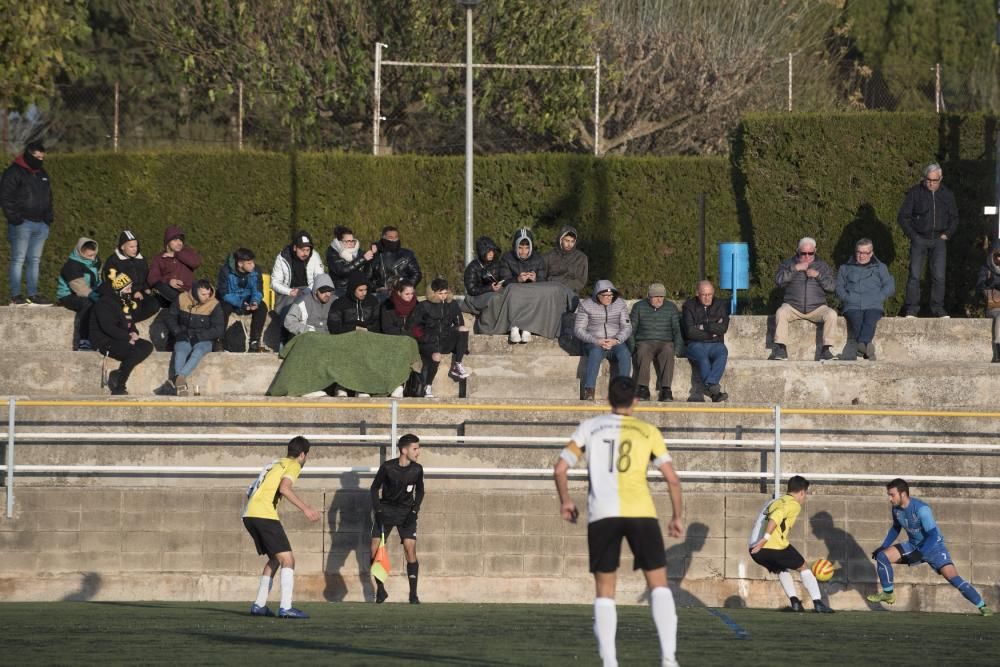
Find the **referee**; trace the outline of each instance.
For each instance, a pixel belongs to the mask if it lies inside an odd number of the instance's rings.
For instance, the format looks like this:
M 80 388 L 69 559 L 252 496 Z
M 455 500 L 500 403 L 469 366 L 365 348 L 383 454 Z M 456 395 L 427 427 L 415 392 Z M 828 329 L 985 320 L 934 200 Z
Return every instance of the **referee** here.
M 381 465 L 370 488 L 374 518 L 371 543 L 371 554 L 373 563 L 382 536 L 388 537 L 393 527 L 397 529 L 407 562 L 407 575 L 410 589 L 409 602 L 418 605 L 417 586 L 419 565 L 416 554 L 416 540 L 417 518 L 424 495 L 423 468 L 417 461 L 421 448 L 418 436 L 406 433 L 397 440 L 400 456 Z M 389 597 L 383 583 L 376 578 L 376 603 L 382 603 Z

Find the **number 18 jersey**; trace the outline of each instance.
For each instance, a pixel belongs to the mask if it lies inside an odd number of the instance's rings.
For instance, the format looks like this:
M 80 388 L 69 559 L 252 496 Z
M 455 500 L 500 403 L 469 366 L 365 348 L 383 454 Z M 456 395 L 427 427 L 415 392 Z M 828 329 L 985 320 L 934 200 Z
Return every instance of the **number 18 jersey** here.
M 569 444 L 560 455 L 570 466 L 574 466 L 586 451 L 589 477 L 588 518 L 589 523 L 612 517 L 657 518 L 647 479 L 647 470 L 650 459 L 656 468 L 671 460 L 661 433 L 657 427 L 631 416 L 608 414 L 583 421 L 574 433 Z

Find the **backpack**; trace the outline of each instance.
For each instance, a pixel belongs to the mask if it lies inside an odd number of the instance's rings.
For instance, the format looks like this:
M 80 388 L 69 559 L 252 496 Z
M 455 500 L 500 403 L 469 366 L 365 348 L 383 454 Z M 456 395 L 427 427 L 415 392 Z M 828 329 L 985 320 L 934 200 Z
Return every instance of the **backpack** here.
M 225 332 L 223 339 L 224 348 L 227 352 L 244 353 L 248 352 L 249 338 L 247 328 L 242 318 L 237 317 L 230 325 Z

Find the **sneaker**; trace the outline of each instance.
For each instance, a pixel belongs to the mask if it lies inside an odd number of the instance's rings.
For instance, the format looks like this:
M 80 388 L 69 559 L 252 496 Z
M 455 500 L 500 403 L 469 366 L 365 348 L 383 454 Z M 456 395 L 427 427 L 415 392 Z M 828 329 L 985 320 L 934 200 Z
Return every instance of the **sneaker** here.
M 53 306 L 53 301 L 44 296 L 45 295 L 37 294 L 36 295 L 30 296 L 27 299 L 30 305 L 41 306 Z
M 155 389 L 153 393 L 157 395 L 164 396 L 173 396 L 177 395 L 176 388 L 173 382 L 168 379 L 162 385 Z
M 722 402 L 728 399 L 728 394 L 721 390 L 721 385 L 716 384 L 706 386 L 706 394 L 711 398 L 713 402 Z
M 796 597 L 791 597 L 790 600 L 790 610 L 794 612 L 804 612 L 804 607 L 801 601 Z
M 595 398 L 595 388 L 584 388 L 581 395 L 581 400 L 588 401 L 593 401 Z
M 266 606 L 259 606 L 254 603 L 252 603 L 250 610 L 250 616 L 274 617 L 274 613 Z
M 361 398 L 369 398 L 372 396 L 368 393 L 360 392 L 356 394 L 356 397 Z
M 867 344 L 866 349 L 864 356 L 866 360 L 872 361 L 876 361 L 876 351 L 875 346 L 873 342 Z
M 319 390 L 317 391 L 309 392 L 301 396 L 301 398 L 309 399 L 318 398 L 326 398 L 328 395 L 325 390 Z
M 813 613 L 834 613 L 834 611 L 825 603 L 821 600 L 813 600 Z
M 412 604 L 420 604 L 420 601 L 418 596 L 412 593 L 409 597 L 409 603 Z
M 296 608 L 293 607 L 285 609 L 279 608 L 277 616 L 280 618 L 303 619 L 308 619 L 310 615 Z
M 881 591 L 879 593 L 866 596 L 866 601 L 873 603 L 883 603 L 891 605 L 895 603 L 895 596 L 894 591 L 889 592 Z
M 335 396 L 338 397 L 346 397 L 348 396 L 347 391 L 341 388 L 337 388 L 335 392 Z
M 16 295 L 10 300 L 10 305 L 14 306 L 25 305 L 30 305 L 30 301 L 22 295 Z
M 114 396 L 119 388 L 119 378 L 120 374 L 118 370 L 113 370 L 109 372 L 107 380 L 107 386 L 110 391 Z
M 432 385 L 428 384 L 425 388 L 424 394 L 425 398 L 434 398 L 433 392 L 432 389 Z
M 831 347 L 825 344 L 822 349 L 820 356 L 820 360 L 834 360 L 834 355 L 832 354 Z
M 985 617 L 992 617 L 994 613 L 988 606 L 984 605 L 978 608 L 980 614 Z
M 913 319 L 917 318 L 917 315 L 913 313 L 906 313 L 904 317 L 908 319 Z
M 521 330 L 517 327 L 512 327 L 509 333 L 509 342 L 513 344 L 521 343 Z
M 465 369 L 463 364 L 459 362 L 453 362 L 448 375 L 457 380 L 467 379 L 471 374 Z
M 251 340 L 248 345 L 248 353 L 257 353 L 261 352 L 261 349 L 259 341 Z
M 774 345 L 772 354 L 770 358 L 772 360 L 787 360 L 788 357 L 786 348 L 784 344 L 775 343 Z
M 384 588 L 380 588 L 376 593 L 375 602 L 379 604 L 383 603 L 388 597 L 388 593 Z
M 713 402 L 717 403 L 726 401 L 728 398 L 728 393 L 720 391 L 719 392 L 711 396 Z
M 648 386 L 638 386 L 636 389 L 636 397 L 641 401 L 649 401 L 651 398 L 650 392 Z
M 77 351 L 90 351 L 95 350 L 90 340 L 86 339 L 81 339 L 76 347 Z
M 521 331 L 521 338 L 520 342 L 523 344 L 530 343 L 532 336 L 531 331 Z
M 663 402 L 672 401 L 674 400 L 671 389 L 670 387 L 663 387 L 659 390 L 658 401 Z
M 393 392 L 389 395 L 393 398 L 400 398 L 404 397 L 404 388 L 402 384 L 392 391 Z
M 661 667 L 679 667 L 679 663 L 674 659 L 666 658 L 662 658 L 661 663 Z

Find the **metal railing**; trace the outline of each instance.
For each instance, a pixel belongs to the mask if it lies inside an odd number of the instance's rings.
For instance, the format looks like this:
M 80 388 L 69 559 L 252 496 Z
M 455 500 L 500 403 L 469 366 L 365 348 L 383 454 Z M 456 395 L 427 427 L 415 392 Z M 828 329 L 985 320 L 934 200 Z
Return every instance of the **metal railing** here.
M 138 443 L 274 443 L 288 441 L 290 433 L 133 432 L 129 433 L 98 433 L 19 431 L 17 427 L 17 407 L 88 408 L 98 407 L 107 409 L 149 407 L 160 409 L 206 408 L 277 408 L 337 410 L 389 410 L 388 434 L 339 434 L 303 433 L 311 442 L 324 445 L 370 445 L 388 449 L 391 457 L 399 456 L 396 446 L 400 428 L 400 411 L 472 411 L 602 413 L 608 408 L 597 405 L 520 405 L 497 403 L 469 404 L 445 404 L 396 400 L 341 403 L 306 401 L 205 401 L 20 400 L 9 397 L 7 433 L 6 461 L 0 468 L 5 473 L 7 518 L 13 517 L 15 473 L 27 474 L 204 475 L 239 475 L 259 473 L 259 466 L 76 465 L 60 464 L 16 464 L 16 444 L 120 442 Z M 855 440 L 782 440 L 782 415 L 866 416 L 1000 419 L 1000 412 L 795 408 L 735 407 L 679 405 L 675 406 L 638 406 L 636 413 L 695 413 L 772 415 L 772 436 L 765 439 L 689 438 L 666 438 L 667 445 L 771 452 L 773 457 L 773 469 L 756 471 L 678 470 L 681 479 L 773 480 L 775 497 L 779 494 L 782 480 L 800 472 L 783 471 L 781 461 L 782 451 L 905 452 L 1000 454 L 1000 444 L 949 442 L 861 441 Z M 536 447 L 558 449 L 565 445 L 568 437 L 503 435 L 497 436 L 448 435 L 420 433 L 421 443 L 433 445 L 488 445 L 510 448 Z M 540 478 L 552 475 L 550 468 L 425 467 L 428 476 L 496 478 Z M 1000 476 L 904 475 L 910 482 L 944 484 L 1000 485 Z M 809 471 L 807 475 L 812 481 L 877 482 L 890 480 L 898 474 L 826 473 Z M 308 475 L 376 474 L 376 466 L 310 466 L 302 471 Z M 572 477 L 586 478 L 586 469 L 571 470 Z

